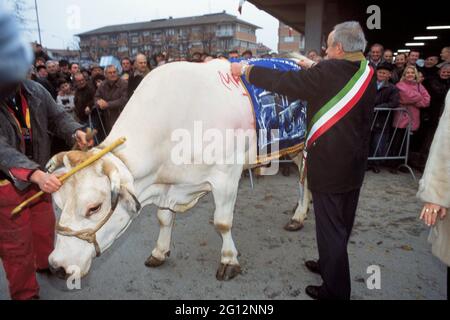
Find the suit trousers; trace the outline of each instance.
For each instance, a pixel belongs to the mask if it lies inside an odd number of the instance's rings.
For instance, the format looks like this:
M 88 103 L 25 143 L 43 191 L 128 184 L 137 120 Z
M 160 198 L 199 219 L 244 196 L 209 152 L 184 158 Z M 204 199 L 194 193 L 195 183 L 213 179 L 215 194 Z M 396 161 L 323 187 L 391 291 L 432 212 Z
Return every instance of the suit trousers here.
M 322 298 L 331 299 L 338 299 L 349 300 L 351 295 L 351 285 L 349 263 L 347 248 L 348 241 L 352 231 L 353 226 L 360 193 L 360 188 L 346 193 L 336 194 L 316 192 L 312 191 L 314 208 L 316 220 L 316 233 L 319 255 L 319 262 L 323 283 L 321 291 Z

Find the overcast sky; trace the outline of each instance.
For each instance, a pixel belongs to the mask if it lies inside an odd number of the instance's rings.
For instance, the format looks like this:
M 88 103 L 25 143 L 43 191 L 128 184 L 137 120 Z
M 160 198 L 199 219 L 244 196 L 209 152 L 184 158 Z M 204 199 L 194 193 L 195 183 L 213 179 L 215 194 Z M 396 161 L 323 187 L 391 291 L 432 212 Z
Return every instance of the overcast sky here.
M 243 20 L 262 27 L 257 32 L 257 41 L 263 43 L 275 51 L 277 50 L 278 35 L 278 20 L 246 1 L 244 5 L 242 15 L 237 12 L 239 0 L 57 0 L 37 0 L 40 19 L 43 46 L 50 48 L 59 48 L 72 47 L 74 39 L 72 35 L 108 25 L 137 22 L 171 17 L 175 18 L 221 12 L 225 9 L 227 13 L 234 15 Z M 28 20 L 27 24 L 29 39 L 33 41 L 38 40 L 36 17 L 34 9 L 34 0 L 21 0 L 26 4 L 27 8 L 25 15 Z

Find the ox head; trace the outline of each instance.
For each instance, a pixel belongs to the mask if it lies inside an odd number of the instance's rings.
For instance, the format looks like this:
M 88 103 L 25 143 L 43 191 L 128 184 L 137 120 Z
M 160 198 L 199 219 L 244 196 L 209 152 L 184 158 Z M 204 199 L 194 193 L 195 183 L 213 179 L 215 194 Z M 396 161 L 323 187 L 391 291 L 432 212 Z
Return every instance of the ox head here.
M 108 154 L 88 167 L 78 172 L 66 181 L 58 192 L 53 194 L 54 204 L 62 211 L 57 227 L 57 235 L 55 247 L 49 258 L 50 267 L 61 275 L 71 274 L 75 271 L 79 271 L 81 276 L 85 276 L 89 271 L 93 258 L 106 250 L 125 230 L 134 216 L 140 209 L 140 205 L 133 192 L 133 178 L 123 163 L 112 155 Z M 50 172 L 66 172 L 90 157 L 92 153 L 79 151 L 73 151 L 65 153 L 61 153 L 53 157 L 46 166 Z

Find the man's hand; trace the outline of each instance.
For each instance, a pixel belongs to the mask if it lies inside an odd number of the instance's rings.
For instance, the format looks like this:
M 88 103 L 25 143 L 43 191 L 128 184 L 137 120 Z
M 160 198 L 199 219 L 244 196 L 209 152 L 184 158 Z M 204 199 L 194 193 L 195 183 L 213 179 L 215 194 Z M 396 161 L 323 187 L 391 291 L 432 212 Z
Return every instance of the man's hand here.
M 91 113 L 91 109 L 88 107 L 86 107 L 84 111 L 86 115 L 89 115 Z
M 299 60 L 298 58 L 297 64 L 304 69 L 308 69 L 312 67 L 317 63 L 304 56 L 300 55 Z
M 108 102 L 104 101 L 106 100 L 100 99 L 97 101 L 97 105 L 101 108 L 99 109 L 103 110 L 107 108 L 108 108 L 109 104 L 108 106 Z
M 81 130 L 77 130 L 75 134 L 76 140 L 77 143 L 80 150 L 84 150 L 85 148 L 94 146 L 94 141 L 93 139 L 87 140 L 86 134 L 85 132 Z
M 231 73 L 233 77 L 241 77 L 242 73 L 242 70 L 245 64 L 241 63 L 231 63 Z
M 40 170 L 36 170 L 30 177 L 30 181 L 38 185 L 41 190 L 46 193 L 53 193 L 59 190 L 62 185 L 58 178 L 55 174 L 49 174 L 44 172 Z
M 436 222 L 438 216 L 440 216 L 441 220 L 444 219 L 447 213 L 447 209 L 438 205 L 430 203 L 426 203 L 423 208 L 420 216 L 420 220 L 423 220 L 427 226 L 434 226 Z

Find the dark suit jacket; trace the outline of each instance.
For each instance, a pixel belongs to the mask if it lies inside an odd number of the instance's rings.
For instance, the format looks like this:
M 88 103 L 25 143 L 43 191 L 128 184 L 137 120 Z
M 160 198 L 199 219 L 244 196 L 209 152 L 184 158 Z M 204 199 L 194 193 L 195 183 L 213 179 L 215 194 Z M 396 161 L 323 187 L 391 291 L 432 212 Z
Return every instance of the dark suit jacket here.
M 344 193 L 361 187 L 363 182 L 369 150 L 370 131 L 376 93 L 376 80 L 374 76 L 371 82 L 357 105 L 341 120 L 308 148 L 307 175 L 309 187 L 312 191 L 327 193 Z M 338 60 L 324 60 L 309 70 L 283 72 L 259 67 L 252 67 L 248 73 L 248 79 L 253 85 L 291 97 L 308 101 L 307 112 L 307 118 L 309 122 L 316 113 L 344 87 L 358 70 L 360 66 L 360 61 Z

